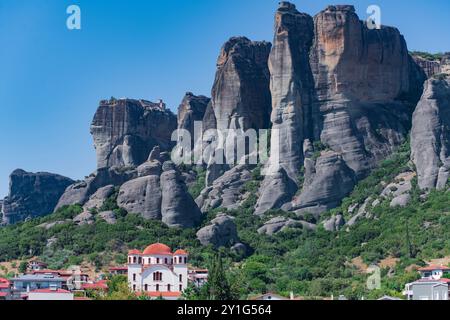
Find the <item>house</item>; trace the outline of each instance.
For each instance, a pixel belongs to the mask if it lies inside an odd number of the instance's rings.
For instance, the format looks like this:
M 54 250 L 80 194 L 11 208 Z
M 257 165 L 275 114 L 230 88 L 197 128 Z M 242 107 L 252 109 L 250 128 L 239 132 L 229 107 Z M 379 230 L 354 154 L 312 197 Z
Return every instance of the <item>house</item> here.
M 128 273 L 128 267 L 126 266 L 122 266 L 124 267 L 113 267 L 109 268 L 109 273 L 112 275 L 127 275 Z
M 107 280 L 101 280 L 96 282 L 86 283 L 82 284 L 81 289 L 82 290 L 86 291 L 87 290 L 91 290 L 95 291 L 104 292 L 108 291 L 108 289 Z
M 200 269 L 192 268 L 188 270 L 188 278 L 189 282 L 193 283 L 196 287 L 200 287 L 207 283 L 208 278 L 208 274 L 209 274 L 207 269 Z
M 28 262 L 27 266 L 27 270 L 32 271 L 41 270 L 46 269 L 48 265 L 46 263 L 36 260 L 32 260 Z
M 74 300 L 74 294 L 71 292 L 67 290 L 51 287 L 53 288 L 43 289 L 36 289 L 31 291 L 27 293 L 27 300 L 41 300 L 57 301 Z
M 151 297 L 173 298 L 179 298 L 188 285 L 188 253 L 180 249 L 172 253 L 171 248 L 164 244 L 160 243 L 156 243 L 146 247 L 144 251 L 134 250 L 129 251 L 128 256 L 128 282 L 131 290 L 134 292 L 145 294 Z
M 445 273 L 450 273 L 450 269 L 449 267 L 441 266 L 435 266 L 431 265 L 417 270 L 420 272 L 421 276 L 422 279 L 426 278 L 436 280 L 443 278 Z
M 62 286 L 63 289 L 74 290 L 80 290 L 82 285 L 89 281 L 89 275 L 80 271 L 80 270 L 75 268 L 70 270 L 51 270 L 47 269 L 39 270 L 35 270 L 29 273 L 36 275 L 52 275 L 56 277 L 59 277 L 65 280 Z
M 11 285 L 10 281 L 4 278 L 0 278 L 0 300 L 9 300 L 12 298 L 11 291 Z
M 450 279 L 443 278 L 445 274 L 450 272 L 450 268 L 443 266 L 435 266 L 431 265 L 426 267 L 420 268 L 418 270 L 421 276 L 421 279 L 412 283 L 406 284 L 405 289 L 403 293 L 408 300 L 449 300 L 449 287 Z
M 17 297 L 23 296 L 32 291 L 39 289 L 61 289 L 64 282 L 65 284 L 65 279 L 59 277 L 52 274 L 25 274 L 27 275 L 22 275 L 15 278 L 11 279 L 12 283 L 12 288 L 14 296 Z
M 415 282 L 407 284 L 405 288 L 404 294 L 408 300 L 449 300 L 449 287 L 448 283 L 438 280 L 422 279 Z

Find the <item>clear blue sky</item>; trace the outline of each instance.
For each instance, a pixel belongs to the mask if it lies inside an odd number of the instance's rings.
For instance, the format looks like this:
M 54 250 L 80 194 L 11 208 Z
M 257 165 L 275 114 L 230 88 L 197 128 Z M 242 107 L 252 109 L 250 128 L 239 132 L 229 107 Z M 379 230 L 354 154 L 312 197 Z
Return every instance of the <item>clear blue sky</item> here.
M 30 171 L 49 171 L 80 179 L 95 169 L 95 154 L 89 132 L 89 126 L 99 100 L 113 96 L 154 99 L 163 98 L 174 111 L 186 91 L 209 95 L 214 76 L 216 59 L 221 45 L 231 36 L 244 35 L 254 40 L 272 40 L 273 15 L 279 1 L 272 0 L 113 0 L 0 0 L 0 178 L 0 197 L 7 194 L 8 174 L 17 167 Z M 349 0 L 341 2 L 356 5 L 360 17 L 364 17 L 368 5 L 377 4 L 382 8 L 382 24 L 395 25 L 405 36 L 411 49 L 435 52 L 450 51 L 449 28 L 450 1 L 446 0 Z M 80 5 L 82 12 L 82 31 L 69 31 L 66 27 L 66 8 L 72 4 Z M 334 0 L 294 0 L 299 10 L 314 15 Z

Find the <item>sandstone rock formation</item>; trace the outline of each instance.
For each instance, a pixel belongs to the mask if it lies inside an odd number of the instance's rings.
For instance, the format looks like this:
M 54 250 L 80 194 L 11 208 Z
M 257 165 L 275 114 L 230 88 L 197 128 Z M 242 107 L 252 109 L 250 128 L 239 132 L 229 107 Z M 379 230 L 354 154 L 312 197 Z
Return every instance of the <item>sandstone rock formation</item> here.
M 212 186 L 205 188 L 196 200 L 198 206 L 203 213 L 219 207 L 230 210 L 239 208 L 242 203 L 250 195 L 243 191 L 245 184 L 252 180 L 251 170 L 254 168 L 250 165 L 238 165 L 228 171 L 219 178 L 213 182 Z
M 426 82 L 423 96 L 418 104 L 413 116 L 413 123 L 411 133 L 411 140 L 412 160 L 415 164 L 418 176 L 419 187 L 422 189 L 429 189 L 436 188 L 441 189 L 445 187 L 450 176 L 450 82 L 445 80 L 430 79 Z
M 195 96 L 192 92 L 187 92 L 180 105 L 178 109 L 178 129 L 182 129 L 186 130 L 190 133 L 192 138 L 194 138 L 194 122 L 202 122 L 205 116 L 206 110 L 211 100 L 211 99 L 204 96 Z M 193 143 L 196 141 L 192 141 Z
M 97 164 L 98 168 L 118 166 L 137 166 L 146 161 L 152 148 L 158 145 L 163 150 L 167 151 L 174 145 L 170 138 L 177 125 L 177 120 L 170 110 L 166 109 L 162 102 L 158 104 L 143 100 L 122 99 L 118 100 L 113 99 L 108 101 L 101 101 L 100 105 L 94 117 L 91 127 L 91 133 L 93 137 L 97 155 Z
M 239 242 L 236 226 L 234 222 L 234 218 L 225 214 L 221 214 L 211 221 L 209 225 L 201 229 L 197 233 L 197 237 L 203 246 L 212 245 L 217 248 L 222 247 L 229 247 Z
M 271 236 L 277 233 L 282 232 L 288 229 L 299 229 L 304 228 L 308 230 L 313 230 L 317 227 L 314 224 L 303 221 L 294 220 L 283 217 L 282 216 L 273 218 L 267 222 L 260 228 L 258 230 L 258 234 L 265 234 Z
M 187 190 L 187 188 L 179 172 L 171 162 L 165 162 L 163 166 L 163 172 L 160 178 L 162 196 L 161 203 L 161 213 L 163 222 L 170 227 L 174 227 L 189 228 L 197 226 L 201 220 L 202 215 L 194 200 Z
M 369 29 L 358 17 L 353 6 L 330 6 L 313 18 L 297 11 L 294 5 L 282 2 L 276 14 L 275 38 L 270 60 L 271 86 L 273 101 L 272 123 L 274 129 L 280 129 L 280 140 L 272 134 L 271 152 L 278 151 L 281 167 L 300 188 L 301 166 L 306 173 L 315 171 L 315 175 L 307 174 L 302 178 L 308 180 L 296 202 L 285 207 L 307 209 L 318 213 L 335 206 L 350 192 L 357 181 L 365 177 L 378 162 L 393 152 L 395 148 L 405 141 L 410 126 L 412 111 L 420 96 L 425 75 L 409 54 L 404 38 L 397 29 L 384 26 L 380 29 Z M 320 153 L 324 150 L 332 152 L 329 159 L 318 159 L 314 169 L 313 161 L 305 156 L 305 152 Z M 260 200 L 269 198 L 264 194 L 275 192 L 273 188 L 262 187 Z M 261 213 L 268 209 L 280 207 L 279 202 L 265 205 Z M 286 190 L 279 178 L 275 184 Z M 344 189 L 338 177 L 345 177 Z M 305 148 L 308 139 L 310 146 Z M 275 180 L 270 176 L 266 180 Z M 325 170 L 324 165 L 330 167 Z M 271 184 L 266 182 L 263 186 Z
M 52 213 L 59 199 L 67 187 L 74 182 L 71 179 L 55 174 L 39 172 L 40 173 L 32 173 L 17 169 L 10 176 L 9 194 L 3 201 L 2 208 L 3 218 L 3 222 L 7 224 L 13 224 L 31 218 L 38 217 Z
M 59 200 L 55 210 L 67 205 L 76 205 L 74 204 L 84 205 L 97 190 L 108 185 L 116 186 L 120 186 L 127 181 L 128 181 L 137 177 L 137 170 L 133 168 L 120 167 L 114 167 L 110 168 L 103 168 L 99 169 L 84 180 L 74 183 L 67 188 Z

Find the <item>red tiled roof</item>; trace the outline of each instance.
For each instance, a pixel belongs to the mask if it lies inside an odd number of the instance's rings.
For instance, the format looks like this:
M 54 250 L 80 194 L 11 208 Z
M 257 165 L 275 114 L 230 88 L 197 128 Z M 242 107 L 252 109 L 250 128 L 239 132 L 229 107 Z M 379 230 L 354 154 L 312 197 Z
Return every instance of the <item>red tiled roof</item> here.
M 141 252 L 139 250 L 135 249 L 131 250 L 127 253 L 130 255 L 141 255 Z
M 450 284 L 450 279 L 444 278 L 442 278 L 438 281 Z
M 0 297 L 5 297 L 9 295 L 9 293 L 5 292 L 0 292 Z
M 107 290 L 108 288 L 107 282 L 106 280 L 102 280 L 94 283 L 86 283 L 82 284 L 81 289 L 86 290 Z
M 175 251 L 174 255 L 186 255 L 188 254 L 185 250 L 179 249 Z
M 157 243 L 150 245 L 143 251 L 143 255 L 172 255 L 171 249 L 167 245 L 160 243 Z
M 432 265 L 425 267 L 417 269 L 420 271 L 430 271 L 437 270 L 450 271 L 450 268 L 445 266 L 441 266 Z
M 62 289 L 54 289 L 56 290 L 49 289 L 37 289 L 30 292 L 33 293 L 71 293 L 70 291 Z
M 4 278 L 0 278 L 0 289 L 8 289 L 10 286 L 10 281 Z

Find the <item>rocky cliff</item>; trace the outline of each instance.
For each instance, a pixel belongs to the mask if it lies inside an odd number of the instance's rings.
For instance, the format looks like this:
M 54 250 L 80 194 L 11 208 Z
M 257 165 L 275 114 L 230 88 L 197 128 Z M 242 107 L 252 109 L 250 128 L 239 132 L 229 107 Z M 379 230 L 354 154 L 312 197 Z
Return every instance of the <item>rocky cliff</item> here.
M 420 101 L 414 113 L 411 134 L 411 139 L 412 159 L 416 167 L 418 178 L 420 188 L 429 190 L 434 188 L 443 189 L 446 185 L 450 176 L 450 80 L 445 80 L 431 79 L 426 82 L 424 92 Z
M 41 216 L 52 213 L 59 199 L 67 187 L 74 182 L 71 179 L 55 174 L 39 172 L 40 173 L 32 173 L 17 169 L 10 176 L 9 194 L 2 202 L 3 223 L 10 224 L 16 223 L 27 219 Z
M 164 150 L 170 150 L 173 145 L 171 141 L 171 136 L 177 125 L 177 121 L 176 117 L 170 110 L 166 109 L 164 103 L 154 103 L 143 100 L 121 99 L 120 100 L 112 99 L 108 101 L 102 101 L 94 117 L 91 127 L 91 133 L 94 140 L 94 144 L 97 154 L 97 164 L 98 168 L 118 166 L 137 166 L 146 161 L 152 148 L 158 145 Z
M 273 128 L 282 128 L 279 151 L 282 167 L 291 181 L 300 175 L 300 167 L 305 165 L 302 145 L 306 142 L 313 146 L 312 152 L 333 151 L 340 164 L 330 166 L 325 170 L 320 166 L 330 161 L 317 161 L 313 166 L 314 175 L 309 184 L 304 186 L 298 198 L 288 207 L 292 210 L 321 211 L 320 207 L 329 208 L 351 191 L 355 182 L 366 176 L 377 163 L 388 155 L 406 139 L 411 123 L 411 114 L 420 96 L 425 75 L 410 56 L 404 38 L 396 28 L 388 27 L 371 30 L 357 16 L 353 6 L 330 6 L 311 19 L 308 15 L 299 13 L 292 4 L 282 2 L 276 14 L 275 30 L 276 34 L 270 61 L 271 69 L 271 85 L 274 110 L 272 116 Z M 257 205 L 256 210 L 259 214 L 280 204 L 275 199 L 270 206 L 271 189 L 262 187 L 260 204 L 264 199 L 266 206 Z M 348 183 L 338 196 L 335 191 L 341 188 L 339 180 L 333 177 L 341 176 L 344 166 Z M 285 190 L 287 180 L 275 183 Z M 290 128 L 287 135 L 283 133 L 284 128 Z M 272 141 L 271 147 L 274 151 L 276 141 Z M 293 52 L 299 56 L 293 61 Z

